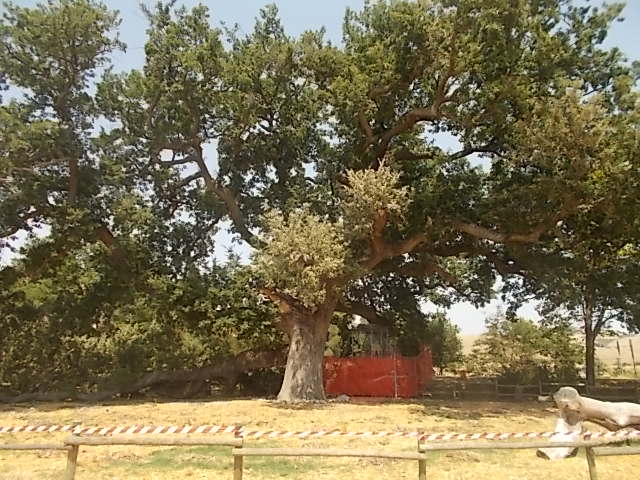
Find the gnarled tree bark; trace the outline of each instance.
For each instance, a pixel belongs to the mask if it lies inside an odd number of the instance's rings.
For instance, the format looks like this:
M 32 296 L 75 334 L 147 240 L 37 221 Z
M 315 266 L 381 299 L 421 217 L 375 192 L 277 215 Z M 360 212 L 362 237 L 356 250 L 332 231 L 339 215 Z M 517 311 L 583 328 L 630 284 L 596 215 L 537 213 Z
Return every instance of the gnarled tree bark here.
M 286 402 L 324 400 L 325 396 L 323 379 L 324 357 L 324 351 L 330 323 L 337 306 L 337 296 L 332 287 L 328 285 L 325 302 L 313 309 L 306 307 L 287 295 L 274 289 L 262 288 L 261 292 L 270 298 L 278 307 L 280 311 L 280 320 L 277 324 L 289 337 L 290 341 L 284 379 L 277 399 Z
M 297 318 L 292 318 L 292 323 L 289 334 L 290 338 L 290 343 L 284 379 L 277 399 L 286 402 L 316 400 L 324 400 L 325 396 L 323 380 L 324 352 L 331 315 L 323 315 L 298 316 Z

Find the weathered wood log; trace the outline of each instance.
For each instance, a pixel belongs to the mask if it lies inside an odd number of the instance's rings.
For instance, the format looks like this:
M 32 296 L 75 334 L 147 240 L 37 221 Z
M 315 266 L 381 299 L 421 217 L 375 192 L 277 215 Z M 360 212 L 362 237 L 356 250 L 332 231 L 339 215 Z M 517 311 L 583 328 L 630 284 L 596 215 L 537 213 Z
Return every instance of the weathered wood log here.
M 512 440 L 489 441 L 473 440 L 441 442 L 428 442 L 420 445 L 419 452 L 457 450 L 517 450 L 552 447 L 569 447 L 573 448 L 592 447 L 620 443 L 621 439 L 598 437 L 600 438 L 588 439 L 574 438 L 574 439 L 562 441 L 554 441 L 550 439 Z
M 233 357 L 222 358 L 214 364 L 190 370 L 176 370 L 152 372 L 143 376 L 129 386 L 120 389 L 120 394 L 135 393 L 146 388 L 161 384 L 176 383 L 187 384 L 191 382 L 218 380 L 223 380 L 227 389 L 234 386 L 240 374 L 249 371 L 277 366 L 284 366 L 286 359 L 286 350 L 273 350 L 271 351 L 243 352 Z
M 57 444 L 47 443 L 45 444 L 0 444 L 0 450 L 26 451 L 37 450 L 68 450 L 71 448 L 63 444 Z
M 71 392 L 63 391 L 50 391 L 48 392 L 29 392 L 13 396 L 9 395 L 0 395 L 0 403 L 19 403 L 44 401 L 51 402 L 60 402 L 66 400 L 71 395 L 75 395 Z
M 233 469 L 234 467 L 234 472 L 233 479 L 236 480 L 242 480 L 243 478 L 243 466 L 244 460 L 242 456 L 234 456 L 234 464 Z
M 631 428 L 640 429 L 640 404 L 625 402 L 607 402 L 581 396 L 577 390 L 571 387 L 562 387 L 552 396 L 559 410 L 560 417 L 557 422 L 555 431 L 559 433 L 550 439 L 560 442 L 574 438 L 582 432 L 584 422 L 590 422 L 601 426 L 611 431 L 615 431 L 625 428 Z M 555 459 L 567 458 L 576 454 L 576 448 L 546 448 L 538 450 L 537 455 L 542 458 Z
M 595 456 L 593 448 L 585 448 L 590 480 L 597 480 L 597 468 L 596 463 Z
M 569 425 L 575 425 L 581 422 L 590 422 L 595 423 L 611 431 L 615 431 L 624 428 L 633 428 L 640 429 L 640 404 L 625 402 L 607 402 L 581 396 L 576 389 L 569 387 L 561 387 L 554 395 L 554 400 L 560 411 L 560 415 Z
M 424 460 L 424 454 L 411 452 L 400 452 L 377 450 L 328 449 L 304 448 L 242 448 L 232 450 L 233 456 L 275 456 L 282 457 L 286 456 L 305 457 L 313 457 L 317 456 L 328 457 L 351 457 L 374 458 L 396 459 L 411 460 Z
M 636 455 L 640 455 L 640 448 L 636 447 L 603 447 L 601 448 L 594 448 L 593 451 L 596 456 L 619 456 Z
M 562 418 L 558 418 L 555 429 L 556 434 L 550 437 L 549 441 L 555 443 L 570 442 L 577 438 L 578 435 L 582 433 L 582 424 L 570 425 Z M 537 452 L 538 457 L 546 459 L 559 459 L 572 457 L 577 455 L 578 449 L 573 446 L 563 446 L 565 447 L 551 448 L 540 448 Z
M 51 402 L 61 402 L 67 400 L 74 400 L 90 402 L 98 402 L 124 395 L 131 395 L 152 388 L 157 388 L 166 393 L 173 392 L 174 396 L 186 398 L 201 390 L 202 386 L 210 381 L 221 381 L 227 391 L 231 391 L 235 386 L 241 374 L 265 368 L 284 366 L 286 361 L 286 349 L 251 352 L 243 352 L 233 357 L 226 357 L 220 358 L 208 365 L 193 369 L 159 371 L 147 373 L 140 378 L 115 390 L 94 392 L 86 394 L 73 391 L 34 392 L 21 394 L 16 396 L 0 395 L 0 403 Z
M 77 462 L 79 451 L 79 446 L 75 445 L 70 448 L 67 458 L 67 463 L 64 478 L 64 480 L 74 480 L 77 467 Z

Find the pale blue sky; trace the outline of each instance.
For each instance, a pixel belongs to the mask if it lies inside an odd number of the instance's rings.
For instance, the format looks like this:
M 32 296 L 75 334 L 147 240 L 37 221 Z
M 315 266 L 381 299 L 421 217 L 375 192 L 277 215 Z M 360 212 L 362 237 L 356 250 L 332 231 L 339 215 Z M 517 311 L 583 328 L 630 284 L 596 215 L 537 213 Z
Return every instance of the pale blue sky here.
M 191 7 L 201 2 L 209 6 L 215 26 L 222 21 L 229 25 L 238 24 L 241 32 L 250 32 L 259 9 L 268 3 L 274 3 L 278 6 L 282 20 L 289 34 L 296 35 L 308 29 L 317 29 L 324 26 L 327 32 L 327 37 L 335 43 L 341 42 L 341 29 L 344 12 L 347 7 L 358 9 L 364 4 L 364 0 L 326 0 L 322 1 L 278 0 L 271 2 L 264 0 L 211 0 L 202 2 L 195 0 L 181 0 L 177 4 Z M 120 37 L 127 45 L 127 51 L 114 56 L 113 61 L 116 70 L 128 70 L 141 67 L 144 59 L 144 50 L 146 21 L 137 1 L 123 0 L 104 1 L 110 8 L 119 10 L 122 18 Z M 620 48 L 630 60 L 640 59 L 640 33 L 640 0 L 628 0 L 623 14 L 625 21 L 614 25 L 610 35 L 605 42 L 607 46 Z M 450 311 L 451 318 L 462 328 L 463 333 L 477 333 L 482 331 L 484 326 L 484 318 L 498 308 L 500 302 L 494 301 L 482 310 L 478 310 L 465 303 L 455 305 Z M 230 237 L 222 232 L 219 236 L 219 246 L 216 250 L 216 258 L 224 259 L 226 247 L 230 245 Z M 520 313 L 525 316 L 534 318 L 538 316 L 531 304 L 523 308 Z M 32 6 L 39 2 L 31 0 L 13 1 L 20 6 Z M 603 4 L 601 0 L 582 0 L 577 3 L 597 5 Z M 151 6 L 156 2 L 147 0 L 142 3 Z M 3 251 L 3 260 L 7 261 L 8 251 Z

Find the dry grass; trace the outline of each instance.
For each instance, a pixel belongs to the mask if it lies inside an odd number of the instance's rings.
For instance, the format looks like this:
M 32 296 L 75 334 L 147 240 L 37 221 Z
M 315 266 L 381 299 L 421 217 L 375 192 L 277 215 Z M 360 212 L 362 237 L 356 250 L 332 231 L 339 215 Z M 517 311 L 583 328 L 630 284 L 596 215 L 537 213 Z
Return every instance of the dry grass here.
M 85 425 L 178 424 L 201 424 L 238 423 L 250 427 L 288 429 L 338 428 L 348 430 L 408 430 L 423 429 L 436 432 L 513 431 L 545 431 L 554 426 L 554 411 L 540 404 L 513 404 L 490 402 L 412 402 L 329 404 L 311 408 L 286 408 L 262 399 L 203 402 L 152 402 L 91 406 L 63 404 L 45 404 L 26 407 L 0 407 L 0 425 L 12 425 L 28 423 L 61 424 L 78 421 Z M 189 448 L 124 447 L 81 447 L 77 480 L 135 479 L 144 480 L 203 479 L 231 479 L 231 457 L 224 455 L 229 449 L 201 447 Z M 517 451 L 453 452 L 432 454 L 428 463 L 428 477 L 441 480 L 488 479 L 496 480 L 542 478 L 546 480 L 588 479 L 584 456 L 553 462 L 537 459 L 533 450 Z M 245 478 L 249 480 L 282 478 L 301 479 L 417 479 L 417 462 L 364 459 L 338 459 L 250 458 L 245 460 Z M 65 466 L 65 452 L 0 452 L 0 480 L 27 480 L 60 478 Z M 326 439 L 312 440 L 248 440 L 246 446 L 385 447 L 415 452 L 415 439 Z M 640 468 L 640 457 L 610 457 L 597 460 L 601 477 L 619 480 L 637 479 Z M 63 438 L 65 434 L 3 434 L 2 442 L 50 441 Z

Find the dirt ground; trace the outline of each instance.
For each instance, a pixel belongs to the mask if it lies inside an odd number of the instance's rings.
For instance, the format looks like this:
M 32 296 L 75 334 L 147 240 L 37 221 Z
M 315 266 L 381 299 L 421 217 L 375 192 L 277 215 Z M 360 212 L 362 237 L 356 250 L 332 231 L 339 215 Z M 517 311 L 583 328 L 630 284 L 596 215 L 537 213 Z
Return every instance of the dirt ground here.
M 378 402 L 358 400 L 348 403 L 331 403 L 308 407 L 286 407 L 267 400 L 232 400 L 200 402 L 165 402 L 159 401 L 127 402 L 96 405 L 71 404 L 0 405 L 0 426 L 30 424 L 56 424 L 79 423 L 85 426 L 238 424 L 257 429 L 321 429 L 409 431 L 424 430 L 431 432 L 516 432 L 552 430 L 555 422 L 555 412 L 551 405 L 537 403 L 457 402 L 438 401 Z M 82 480 L 128 479 L 135 480 L 232 479 L 232 461 L 227 447 L 101 447 L 81 447 L 76 478 Z M 572 459 L 549 461 L 536 458 L 534 449 L 517 451 L 457 451 L 432 453 L 428 458 L 427 477 L 440 480 L 468 480 L 485 479 L 498 480 L 533 479 L 560 480 L 589 478 L 583 453 Z M 417 462 L 369 459 L 295 458 L 261 457 L 245 459 L 245 479 L 312 478 L 336 480 L 385 479 L 417 479 Z M 64 471 L 67 453 L 54 451 L 20 452 L 0 450 L 0 480 L 59 479 Z M 302 440 L 246 440 L 246 447 L 289 446 L 370 448 L 416 451 L 415 439 L 351 439 L 319 438 Z M 640 471 L 640 456 L 597 458 L 600 479 L 636 480 Z M 66 434 L 17 434 L 0 434 L 0 443 L 52 442 L 62 440 Z

